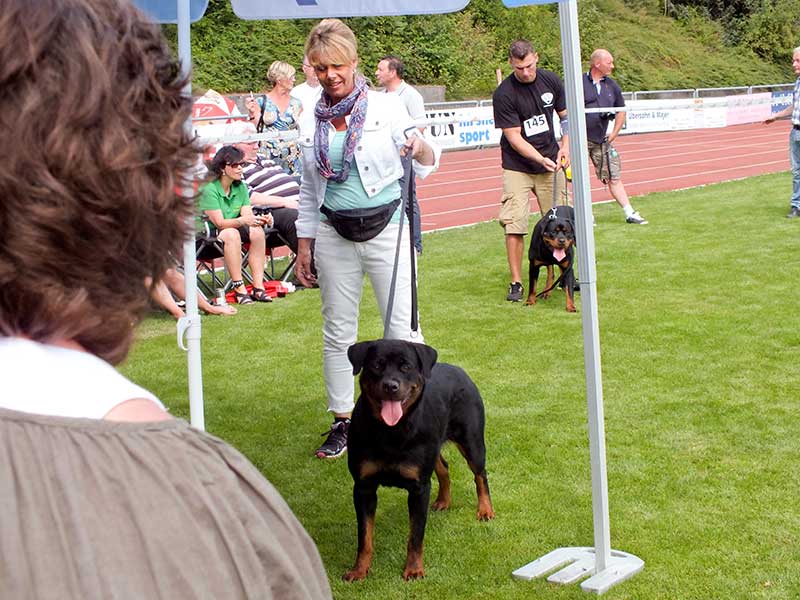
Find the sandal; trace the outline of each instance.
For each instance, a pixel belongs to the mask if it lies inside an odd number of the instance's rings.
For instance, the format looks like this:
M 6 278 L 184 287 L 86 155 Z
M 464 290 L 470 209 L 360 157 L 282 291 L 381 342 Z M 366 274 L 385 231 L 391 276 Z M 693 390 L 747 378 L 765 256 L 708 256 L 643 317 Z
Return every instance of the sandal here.
M 251 295 L 247 293 L 240 293 L 234 290 L 234 297 L 236 301 L 239 305 L 247 305 L 253 303 L 253 299 Z
M 261 288 L 255 288 L 254 286 L 252 293 L 252 297 L 255 301 L 267 303 L 274 300 L 266 293 L 265 289 Z

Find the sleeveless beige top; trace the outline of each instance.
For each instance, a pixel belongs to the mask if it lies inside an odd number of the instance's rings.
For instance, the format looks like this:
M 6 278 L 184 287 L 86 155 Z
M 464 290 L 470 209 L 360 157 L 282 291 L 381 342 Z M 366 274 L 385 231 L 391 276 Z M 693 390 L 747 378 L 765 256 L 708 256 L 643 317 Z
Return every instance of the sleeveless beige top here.
M 277 491 L 243 455 L 221 440 L 191 427 L 180 419 L 148 423 L 114 422 L 100 419 L 34 414 L 0 407 L 0 599 L 136 599 L 274 599 L 279 600 L 332 598 L 329 584 L 317 548 Z M 7 380 L 14 380 L 12 364 L 0 364 Z M 36 396 L 34 383 L 20 392 Z M 98 380 L 84 379 L 84 390 Z M 61 402 L 76 400 L 62 393 Z M 29 406 L 40 407 L 32 398 Z
M 0 598 L 29 599 L 296 599 L 331 598 L 329 585 L 316 547 L 276 490 L 243 455 L 219 439 L 192 428 L 182 419 L 152 423 L 128 423 L 34 415 L 0 408 Z

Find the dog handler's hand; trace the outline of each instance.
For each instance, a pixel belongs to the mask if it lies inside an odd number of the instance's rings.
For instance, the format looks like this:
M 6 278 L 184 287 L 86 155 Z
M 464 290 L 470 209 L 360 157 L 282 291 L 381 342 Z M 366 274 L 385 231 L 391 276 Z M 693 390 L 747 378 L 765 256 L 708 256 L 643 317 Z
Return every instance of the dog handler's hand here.
M 543 157 L 543 159 L 541 163 L 542 166 L 550 172 L 553 172 L 558 168 L 556 163 L 550 159 L 546 157 Z
M 570 166 L 570 160 L 569 149 L 561 148 L 558 153 L 557 158 L 557 162 L 561 169 Z
M 435 157 L 431 148 L 419 135 L 413 134 L 407 138 L 405 142 L 400 148 L 400 155 L 405 156 L 410 152 L 412 158 L 421 164 L 428 165 L 432 165 L 435 161 Z
M 298 247 L 297 260 L 295 266 L 295 274 L 299 282 L 305 287 L 312 287 L 316 282 L 316 276 L 312 273 L 311 262 L 311 238 L 298 238 Z

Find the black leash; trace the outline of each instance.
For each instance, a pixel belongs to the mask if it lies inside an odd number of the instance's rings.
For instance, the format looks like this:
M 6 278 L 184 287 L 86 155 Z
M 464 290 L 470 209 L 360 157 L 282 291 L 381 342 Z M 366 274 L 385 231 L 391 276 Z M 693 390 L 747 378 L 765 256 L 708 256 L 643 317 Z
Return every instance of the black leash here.
M 600 170 L 601 176 L 603 173 L 603 166 L 606 166 L 607 166 L 608 175 L 608 179 L 602 179 L 603 184 L 610 186 L 611 176 L 611 166 L 610 147 L 610 143 L 606 135 L 601 143 L 601 158 L 605 158 L 605 165 L 601 159 L 601 167 Z
M 550 287 L 545 290 L 535 295 L 538 299 L 551 291 L 556 288 L 563 279 L 565 275 L 573 270 L 572 264 L 566 269 L 567 270 L 562 271 L 558 278 L 556 280 Z
M 565 195 L 564 206 L 568 205 L 568 189 L 567 191 L 568 181 L 566 175 L 566 171 L 560 164 L 554 172 L 553 183 L 553 207 L 548 218 L 551 219 L 556 219 L 557 195 L 557 181 L 558 172 L 561 171 L 564 173 L 565 185 Z M 542 297 L 557 287 L 562 281 L 566 274 L 572 271 L 574 260 L 573 260 L 568 268 L 561 272 L 559 276 L 552 285 L 545 290 L 535 295 L 538 298 Z
M 400 252 L 403 233 L 404 219 L 406 215 L 407 207 L 411 205 L 412 200 L 411 196 L 414 174 L 412 161 L 409 155 L 402 158 L 404 172 L 407 176 L 405 189 L 401 191 L 401 207 L 398 237 L 395 251 L 394 264 L 384 322 L 383 338 L 387 339 L 388 335 L 396 288 Z M 418 331 L 418 302 L 416 278 L 416 256 L 413 242 L 414 228 L 414 219 L 409 216 L 409 236 L 411 280 L 411 331 L 415 333 Z

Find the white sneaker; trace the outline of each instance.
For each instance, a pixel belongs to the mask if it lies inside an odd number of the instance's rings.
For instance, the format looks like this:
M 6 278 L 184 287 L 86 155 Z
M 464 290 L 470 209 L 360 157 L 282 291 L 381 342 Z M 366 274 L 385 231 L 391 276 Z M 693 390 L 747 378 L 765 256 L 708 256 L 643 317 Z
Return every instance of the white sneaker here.
M 632 224 L 645 225 L 649 222 L 643 218 L 643 217 L 636 211 L 626 218 L 626 222 Z

